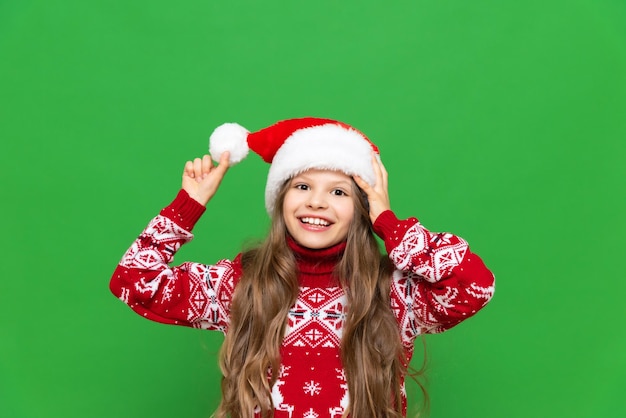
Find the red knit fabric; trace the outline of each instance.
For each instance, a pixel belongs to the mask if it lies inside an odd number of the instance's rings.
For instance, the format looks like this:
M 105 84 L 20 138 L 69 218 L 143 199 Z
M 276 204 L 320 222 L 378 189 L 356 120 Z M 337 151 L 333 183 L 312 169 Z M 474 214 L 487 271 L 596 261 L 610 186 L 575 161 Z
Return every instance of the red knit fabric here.
M 111 291 L 140 315 L 154 321 L 226 332 L 229 324 L 229 310 L 234 288 L 241 273 L 240 258 L 220 261 L 213 265 L 187 262 L 175 267 L 169 265 L 179 247 L 192 239 L 191 229 L 205 209 L 182 191 L 174 201 L 155 218 L 127 251 L 113 274 L 110 284 Z M 471 253 L 465 241 L 449 233 L 432 234 L 414 218 L 399 220 L 390 210 L 380 215 L 374 226 L 375 232 L 383 239 L 390 258 L 396 267 L 390 291 L 390 305 L 397 319 L 406 351 L 410 359 L 415 338 L 420 334 L 443 332 L 474 314 L 490 300 L 494 291 L 494 277 L 477 255 Z M 341 417 L 350 400 L 339 353 L 343 325 L 347 308 L 345 295 L 332 271 L 343 252 L 345 243 L 323 250 L 309 250 L 288 239 L 289 245 L 296 255 L 300 276 L 300 294 L 288 317 L 288 327 L 281 349 L 281 371 L 271 393 L 276 417 Z

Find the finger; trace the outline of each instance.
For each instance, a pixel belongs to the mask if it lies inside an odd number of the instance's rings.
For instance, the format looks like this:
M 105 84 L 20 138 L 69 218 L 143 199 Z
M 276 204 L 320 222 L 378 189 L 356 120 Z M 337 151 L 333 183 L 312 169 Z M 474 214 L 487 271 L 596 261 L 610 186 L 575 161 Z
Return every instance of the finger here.
M 193 162 L 193 167 L 195 178 L 200 179 L 202 176 L 202 160 L 199 158 L 195 158 Z
M 382 175 L 383 182 L 385 186 L 388 184 L 388 173 L 385 167 L 385 166 L 379 156 L 377 159 L 378 160 Z
M 368 195 L 369 195 L 371 190 L 371 186 L 364 180 L 359 176 L 357 175 L 353 175 L 353 178 L 356 184 Z
M 383 176 L 381 168 L 381 164 L 376 154 L 377 153 L 372 152 L 371 157 L 372 166 L 374 171 L 377 186 L 383 182 Z
M 194 178 L 193 164 L 191 161 L 187 161 L 184 167 L 184 170 L 183 175 L 185 175 L 189 177 Z
M 204 155 L 202 159 L 202 176 L 203 178 L 207 176 L 210 172 L 213 167 L 213 163 L 210 156 L 208 155 Z

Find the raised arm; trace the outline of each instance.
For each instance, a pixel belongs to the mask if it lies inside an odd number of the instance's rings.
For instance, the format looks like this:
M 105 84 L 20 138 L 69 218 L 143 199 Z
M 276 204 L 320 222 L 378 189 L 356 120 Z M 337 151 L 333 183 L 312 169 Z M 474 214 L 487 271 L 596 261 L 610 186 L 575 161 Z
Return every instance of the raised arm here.
M 387 211 L 380 215 L 374 227 L 378 234 L 383 238 L 390 258 L 397 269 L 392 290 L 392 298 L 396 298 L 406 310 L 399 314 L 407 337 L 413 338 L 421 333 L 435 333 L 444 331 L 454 326 L 478 312 L 493 296 L 495 283 L 493 274 L 485 265 L 479 256 L 471 252 L 466 241 L 459 237 L 449 233 L 432 233 L 422 226 L 415 217 L 399 221 L 393 212 Z
M 392 302 L 399 320 L 402 324 L 405 340 L 411 340 L 421 333 L 430 333 L 441 332 L 454 326 L 476 313 L 492 298 L 494 291 L 494 276 L 479 257 L 471 252 L 466 241 L 459 237 L 449 233 L 433 233 L 422 226 L 415 217 L 400 221 L 390 208 L 387 190 L 387 174 L 381 162 L 374 158 L 373 162 L 376 175 L 376 184 L 370 185 L 358 178 L 354 179 L 366 193 L 370 202 L 370 215 L 375 232 L 384 240 L 386 249 L 397 270 L 395 274 L 391 292 Z
M 225 330 L 228 322 L 228 309 L 235 281 L 240 273 L 238 258 L 234 262 L 223 260 L 212 266 L 188 262 L 175 267 L 169 265 L 180 246 L 193 238 L 191 230 L 205 210 L 205 205 L 215 193 L 227 168 L 227 160 L 215 168 L 203 166 L 207 158 L 187 163 L 183 175 L 183 188 L 171 204 L 166 207 L 152 221 L 126 252 L 113 274 L 110 283 L 110 290 L 137 313 L 151 320 L 164 323 Z

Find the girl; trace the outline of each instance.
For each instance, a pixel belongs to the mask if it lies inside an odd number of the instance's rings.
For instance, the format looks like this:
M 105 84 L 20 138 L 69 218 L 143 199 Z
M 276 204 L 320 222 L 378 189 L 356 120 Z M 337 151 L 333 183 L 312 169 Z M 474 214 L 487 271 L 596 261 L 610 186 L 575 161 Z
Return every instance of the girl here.
M 327 119 L 307 118 L 282 121 L 252 134 L 236 124 L 221 125 L 211 136 L 209 152 L 219 164 L 215 167 L 209 156 L 185 164 L 181 189 L 174 201 L 156 216 L 123 257 L 110 280 L 111 291 L 138 314 L 158 322 L 222 331 L 226 335 L 220 356 L 222 378 L 222 398 L 216 417 L 401 417 L 406 415 L 405 377 L 417 335 L 446 331 L 477 312 L 490 300 L 494 291 L 494 278 L 478 256 L 472 253 L 463 239 L 448 233 L 431 233 L 414 218 L 399 220 L 390 209 L 387 187 L 387 173 L 380 160 L 377 147 L 360 132 L 343 123 Z M 250 149 L 260 154 L 270 166 L 265 195 L 266 207 L 273 221 L 267 238 L 259 247 L 213 265 L 186 262 L 174 268 L 169 265 L 179 247 L 192 239 L 192 229 L 216 191 L 229 166 L 242 160 Z M 388 255 L 381 256 L 374 234 L 383 239 Z

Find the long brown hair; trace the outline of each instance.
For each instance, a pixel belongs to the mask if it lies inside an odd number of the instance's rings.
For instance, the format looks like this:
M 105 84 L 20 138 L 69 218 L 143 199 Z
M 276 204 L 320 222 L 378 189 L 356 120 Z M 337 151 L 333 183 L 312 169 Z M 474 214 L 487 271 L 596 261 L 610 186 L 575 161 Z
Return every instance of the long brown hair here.
M 231 305 L 231 321 L 221 350 L 220 365 L 222 373 L 222 400 L 215 414 L 216 418 L 252 418 L 256 409 L 264 417 L 273 417 L 271 390 L 279 375 L 280 349 L 286 329 L 288 312 L 298 298 L 299 288 L 295 258 L 285 239 L 287 233 L 282 210 L 283 202 L 290 182 L 288 180 L 277 196 L 269 234 L 260 246 L 242 254 L 243 274 L 236 288 Z M 347 296 L 348 308 L 341 344 L 341 355 L 350 397 L 349 414 L 355 418 L 367 417 L 402 418 L 402 385 L 408 366 L 397 323 L 390 307 L 390 289 L 393 267 L 388 257 L 382 256 L 372 231 L 366 197 L 353 181 L 352 195 L 355 206 L 354 218 L 348 232 L 345 252 L 335 271 Z

